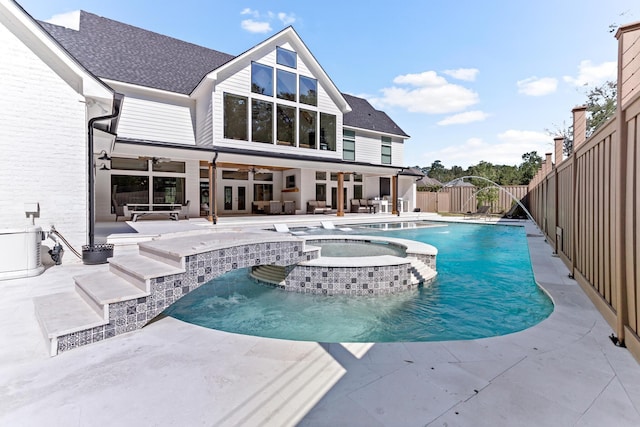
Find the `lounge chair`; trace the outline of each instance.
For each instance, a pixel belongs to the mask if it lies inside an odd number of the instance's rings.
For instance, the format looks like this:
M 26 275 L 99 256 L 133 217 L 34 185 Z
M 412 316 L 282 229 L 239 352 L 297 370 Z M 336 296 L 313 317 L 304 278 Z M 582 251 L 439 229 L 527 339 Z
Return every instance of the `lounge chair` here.
M 476 212 L 472 213 L 468 211 L 466 215 L 465 213 L 465 218 L 471 219 L 477 217 L 481 218 L 485 218 L 485 219 L 489 217 L 489 214 L 490 206 L 486 205 L 482 205 L 478 207 Z
M 296 235 L 305 234 L 307 233 L 303 231 L 291 231 L 286 224 L 274 224 L 275 231 L 281 233 L 288 233 Z
M 337 230 L 335 229 L 342 231 L 352 231 L 353 229 L 348 227 L 336 228 L 332 221 L 321 221 L 321 224 L 324 229 L 331 230 Z

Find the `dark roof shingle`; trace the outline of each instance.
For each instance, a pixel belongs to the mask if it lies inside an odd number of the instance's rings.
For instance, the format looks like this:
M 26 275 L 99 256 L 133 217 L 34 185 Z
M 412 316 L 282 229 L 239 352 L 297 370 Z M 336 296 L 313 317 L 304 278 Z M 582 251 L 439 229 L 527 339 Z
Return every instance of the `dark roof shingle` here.
M 74 30 L 43 22 L 39 22 L 60 44 L 92 73 L 99 77 L 189 95 L 206 74 L 234 58 L 234 56 L 203 47 L 102 17 L 81 10 L 79 31 Z
M 40 25 L 89 71 L 98 77 L 111 80 L 184 94 L 190 94 L 205 75 L 231 60 L 234 56 L 126 24 L 83 11 L 81 11 L 79 31 L 40 21 Z M 353 110 L 344 115 L 344 124 L 348 126 L 408 137 L 400 127 L 383 112 L 373 108 L 367 100 L 350 95 L 342 94 Z
M 359 128 L 408 137 L 409 137 L 387 114 L 382 111 L 375 109 L 367 100 L 353 96 L 354 95 L 343 94 L 346 100 L 351 107 L 352 111 L 344 115 L 344 125 Z

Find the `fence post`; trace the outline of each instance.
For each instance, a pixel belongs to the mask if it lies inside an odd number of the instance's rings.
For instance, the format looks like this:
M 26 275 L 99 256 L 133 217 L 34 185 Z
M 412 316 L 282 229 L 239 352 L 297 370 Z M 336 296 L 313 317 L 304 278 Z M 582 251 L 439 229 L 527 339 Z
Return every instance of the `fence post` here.
M 573 217 L 571 222 L 572 232 L 572 245 L 571 268 L 570 277 L 574 278 L 576 269 L 577 259 L 578 235 L 578 203 L 579 205 L 577 178 L 578 178 L 578 164 L 577 149 L 586 139 L 586 111 L 587 107 L 585 105 L 576 107 L 572 111 L 574 135 L 572 151 L 573 161 L 573 174 L 572 185 L 573 207 Z

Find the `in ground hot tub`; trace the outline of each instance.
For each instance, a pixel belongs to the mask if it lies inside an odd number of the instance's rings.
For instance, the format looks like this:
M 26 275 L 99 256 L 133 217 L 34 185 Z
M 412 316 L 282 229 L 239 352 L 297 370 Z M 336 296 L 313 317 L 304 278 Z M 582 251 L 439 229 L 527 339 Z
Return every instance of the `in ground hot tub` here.
M 322 236 L 304 236 L 306 260 L 290 266 L 280 268 L 279 272 L 257 266 L 252 269 L 251 276 L 260 281 L 294 292 L 327 295 L 382 295 L 414 290 L 419 286 L 429 285 L 436 277 L 436 261 L 437 249 L 430 245 L 410 240 L 394 238 L 352 235 L 324 235 Z M 266 273 L 261 277 L 263 269 Z

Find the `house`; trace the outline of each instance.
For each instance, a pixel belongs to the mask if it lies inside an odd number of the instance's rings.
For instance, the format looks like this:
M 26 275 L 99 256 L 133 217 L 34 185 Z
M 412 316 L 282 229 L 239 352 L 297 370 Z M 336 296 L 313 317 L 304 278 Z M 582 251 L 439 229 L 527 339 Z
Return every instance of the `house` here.
M 40 222 L 54 223 L 60 232 L 74 235 L 72 241 L 82 245 L 81 237 L 90 226 L 89 167 L 95 175 L 95 219 L 114 220 L 113 204 L 183 204 L 189 201 L 190 217 L 245 214 L 261 212 L 265 201 L 293 201 L 296 213 L 305 213 L 307 201 L 322 200 L 342 214 L 351 199 L 383 197 L 408 200 L 403 206 L 408 211 L 414 206 L 415 176 L 403 174 L 403 145 L 409 136 L 385 113 L 374 108 L 364 99 L 341 93 L 291 26 L 237 56 L 223 53 L 82 11 L 72 29 L 34 20 L 15 1 L 0 0 L 0 54 L 12 61 L 2 61 L 0 72 L 4 106 L 0 127 L 0 146 L 5 154 L 0 161 L 3 178 L 18 183 L 1 198 L 0 219 L 4 222 L 24 220 L 22 202 L 40 202 Z M 93 144 L 93 161 L 86 161 L 88 142 Z

